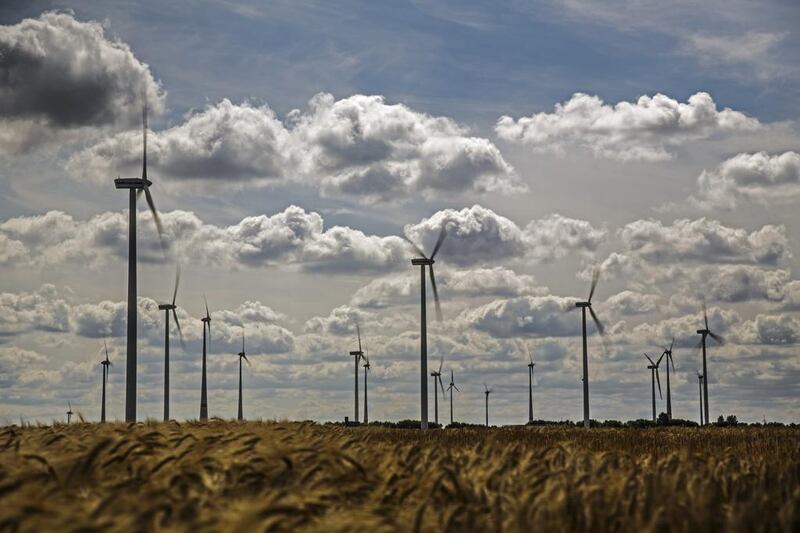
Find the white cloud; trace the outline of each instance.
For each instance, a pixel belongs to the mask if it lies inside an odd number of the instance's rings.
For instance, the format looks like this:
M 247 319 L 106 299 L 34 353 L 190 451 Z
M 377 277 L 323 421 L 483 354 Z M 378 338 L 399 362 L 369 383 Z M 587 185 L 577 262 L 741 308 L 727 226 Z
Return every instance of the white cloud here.
M 783 33 L 777 33 L 769 31 L 748 31 L 746 32 L 727 35 L 723 34 L 693 33 L 686 35 L 683 47 L 684 52 L 694 55 L 705 67 L 745 66 L 761 80 L 765 81 L 784 76 L 792 70 L 791 66 L 776 62 L 775 50 L 787 35 Z
M 623 161 L 640 160 L 656 161 L 673 158 L 672 147 L 692 141 L 753 130 L 760 127 L 759 121 L 729 108 L 719 110 L 709 93 L 697 92 L 685 104 L 662 94 L 641 96 L 635 103 L 622 101 L 612 106 L 604 103 L 600 97 L 577 93 L 567 102 L 557 104 L 553 113 L 542 112 L 517 119 L 505 115 L 499 119 L 495 129 L 498 136 L 506 141 L 527 145 L 538 151 L 548 151 L 565 155 L 574 147 L 590 150 L 596 157 L 615 159 Z
M 654 311 L 660 299 L 658 295 L 652 294 L 645 294 L 629 290 L 624 290 L 608 298 L 603 304 L 603 309 L 615 313 L 622 315 L 634 315 L 648 313 Z
M 499 338 L 523 336 L 534 337 L 551 337 L 572 336 L 580 334 L 580 313 L 568 313 L 576 309 L 575 305 L 576 299 L 553 296 L 528 296 L 522 297 L 496 300 L 487 304 L 465 311 L 458 317 L 457 322 L 463 327 L 470 327 Z
M 740 343 L 747 344 L 790 345 L 800 343 L 800 318 L 788 314 L 772 315 L 759 314 L 754 319 L 743 322 L 736 330 L 736 338 Z
M 656 220 L 637 220 L 626 225 L 620 230 L 619 234 L 627 253 L 652 263 L 667 265 L 674 262 L 687 261 L 706 263 L 743 263 L 771 265 L 791 256 L 788 246 L 785 227 L 768 225 L 749 233 L 744 229 L 725 226 L 716 220 L 702 218 L 694 220 L 682 219 L 676 220 L 670 225 L 666 225 Z
M 143 95 L 156 113 L 163 108 L 164 94 L 147 67 L 135 57 L 127 44 L 106 38 L 101 23 L 77 21 L 70 13 L 47 12 L 34 19 L 26 19 L 15 25 L 0 26 L 0 74 L 4 81 L 0 90 L 0 151 L 9 154 L 22 153 L 52 142 L 78 139 L 97 132 L 92 128 L 129 127 L 140 122 Z
M 468 129 L 445 117 L 433 117 L 413 110 L 402 104 L 387 104 L 381 96 L 354 95 L 337 101 L 330 94 L 320 93 L 310 100 L 308 111 L 293 110 L 282 123 L 269 107 L 233 103 L 226 99 L 188 117 L 184 123 L 149 136 L 148 161 L 152 175 L 170 182 L 183 181 L 182 186 L 192 183 L 207 189 L 222 190 L 232 187 L 301 184 L 320 190 L 322 194 L 351 197 L 370 202 L 397 202 L 417 193 L 427 197 L 439 192 L 509 192 L 522 190 L 523 186 L 497 148 L 487 139 L 470 136 Z M 104 181 L 121 171 L 136 172 L 141 158 L 141 141 L 137 132 L 128 132 L 111 137 L 73 156 L 67 166 L 75 177 Z
M 764 203 L 793 202 L 800 196 L 800 153 L 788 151 L 780 154 L 771 155 L 765 152 L 741 153 L 723 162 L 714 171 L 703 171 L 698 178 L 698 193 L 690 199 L 701 208 L 733 209 L 741 202 L 753 201 Z

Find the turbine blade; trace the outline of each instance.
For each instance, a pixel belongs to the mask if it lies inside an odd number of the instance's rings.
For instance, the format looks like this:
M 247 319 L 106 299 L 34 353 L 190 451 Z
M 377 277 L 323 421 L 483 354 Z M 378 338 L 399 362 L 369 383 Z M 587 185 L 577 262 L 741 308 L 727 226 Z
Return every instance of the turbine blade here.
M 645 356 L 652 365 L 655 366 L 655 364 L 648 354 L 644 353 Z
M 242 332 L 242 351 L 244 354 L 245 348 L 245 332 L 243 327 Z
M 661 393 L 660 379 L 658 369 L 657 367 L 655 370 L 657 384 L 658 384 L 659 397 L 662 399 L 663 399 L 662 392 Z
M 441 228 L 440 233 L 438 237 L 430 258 L 433 260 L 439 250 L 447 235 L 446 225 L 445 227 L 444 223 Z
M 588 308 L 591 316 L 595 323 L 600 334 L 600 335 L 604 335 L 605 333 L 605 329 L 601 322 L 599 320 L 592 308 L 590 305 Z
M 104 339 L 104 346 L 105 350 L 106 360 L 108 360 L 108 351 L 107 346 L 106 339 Z
M 445 391 L 441 378 L 440 374 L 437 378 L 442 392 L 443 397 L 444 395 L 445 397 Z
M 205 305 L 206 312 L 206 316 L 209 320 L 210 319 L 210 315 L 208 307 L 206 295 L 204 294 L 203 296 Z
M 702 302 L 702 307 L 703 315 L 704 319 L 705 329 L 709 330 L 707 312 L 707 307 L 705 297 L 702 297 L 701 304 Z
M 718 344 L 723 345 L 725 344 L 725 339 L 722 337 L 710 331 L 709 332 L 709 336 L 713 338 Z
M 593 270 L 590 291 L 589 296 L 587 302 L 591 303 L 592 298 L 599 280 L 600 273 L 599 269 L 595 266 Z
M 456 391 L 460 392 L 460 390 L 454 383 L 453 386 L 454 387 Z
M 655 364 L 655 366 L 659 367 L 660 363 L 664 356 L 664 353 L 662 353 L 658 360 Z
M 176 264 L 176 272 L 174 289 L 173 296 L 172 305 L 174 306 L 176 302 L 176 300 L 180 279 L 181 271 L 180 264 Z
M 151 211 L 157 230 L 161 244 L 162 248 L 164 248 L 164 231 L 162 223 L 159 215 L 154 204 L 152 196 L 149 190 L 149 187 L 145 186 L 144 191 L 147 203 Z
M 242 356 L 249 366 L 250 365 L 252 364 L 250 362 L 246 355 L 243 354 Z
M 179 335 L 180 342 L 182 347 L 185 348 L 185 343 L 184 339 L 178 318 L 175 309 L 172 309 L 173 316 L 176 327 L 178 331 Z
M 146 94 L 143 94 L 143 107 L 142 111 L 143 133 L 143 158 L 142 165 L 143 163 L 142 176 L 145 179 L 147 179 L 147 141 L 148 119 L 148 108 Z M 144 89 L 142 93 L 145 93 Z
M 402 237 L 408 244 L 412 246 L 415 251 L 422 257 L 427 259 L 427 257 L 424 253 L 421 248 L 404 235 Z
M 356 322 L 357 334 L 358 340 L 359 352 L 362 352 L 362 347 L 360 331 L 360 327 L 358 323 L 359 322 Z
M 669 349 L 670 356 L 671 358 L 671 353 L 675 342 L 675 338 L 673 336 Z
M 440 363 L 439 367 L 437 371 L 437 374 L 440 374 L 442 369 L 443 363 L 443 356 L 441 356 L 440 359 Z
M 436 285 L 434 272 L 432 264 L 429 264 L 429 274 L 431 281 L 431 285 L 433 290 L 434 296 L 436 315 L 436 319 L 441 322 L 443 319 L 437 287 Z

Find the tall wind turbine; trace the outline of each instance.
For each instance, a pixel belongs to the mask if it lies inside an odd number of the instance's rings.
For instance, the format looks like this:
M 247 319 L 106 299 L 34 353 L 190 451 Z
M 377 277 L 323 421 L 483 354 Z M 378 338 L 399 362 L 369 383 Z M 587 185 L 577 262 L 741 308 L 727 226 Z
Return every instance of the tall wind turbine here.
M 163 228 L 152 198 L 149 187 L 153 183 L 147 179 L 147 105 L 146 100 L 143 109 L 143 145 L 142 174 L 141 178 L 115 178 L 115 185 L 116 189 L 129 189 L 129 242 L 128 275 L 127 326 L 126 385 L 125 408 L 125 422 L 136 422 L 137 367 L 137 254 L 136 237 L 137 197 L 143 191 L 152 214 L 163 246 Z
M 450 424 L 453 425 L 453 390 L 460 391 L 454 382 L 454 375 L 451 369 L 451 380 L 447 389 L 450 393 Z
M 586 310 L 588 309 L 591 316 L 596 325 L 598 331 L 602 336 L 605 330 L 592 308 L 591 301 L 599 279 L 600 271 L 596 268 L 593 273 L 590 291 L 587 301 L 581 302 L 576 302 L 575 306 L 581 308 L 582 312 L 583 355 L 583 383 L 584 417 L 584 428 L 590 428 L 589 393 L 588 358 L 587 343 Z
M 250 363 L 246 356 L 245 351 L 245 338 L 244 327 L 242 333 L 242 351 L 238 353 L 239 361 L 239 385 L 238 408 L 238 420 L 241 421 L 243 420 L 243 402 L 242 379 L 242 359 L 244 359 L 249 365 Z
M 208 421 L 207 389 L 207 344 L 206 327 L 208 330 L 208 343 L 210 343 L 210 327 L 211 319 L 206 298 L 204 294 L 204 300 L 206 312 L 206 316 L 201 319 L 203 326 L 203 343 L 202 366 L 201 394 L 200 413 L 200 421 Z
M 164 413 L 163 418 L 164 422 L 169 421 L 169 380 L 170 376 L 169 365 L 169 351 L 170 347 L 169 338 L 169 319 L 171 310 L 179 335 L 181 345 L 185 347 L 182 333 L 176 312 L 176 299 L 180 276 L 180 268 L 176 268 L 176 275 L 172 303 L 170 304 L 159 304 L 158 309 L 165 311 L 165 355 L 164 370 L 165 374 L 164 381 Z
M 364 418 L 363 420 L 364 424 L 368 424 L 368 396 L 367 392 L 368 386 L 368 373 L 371 367 L 369 358 L 366 354 L 364 357 L 365 363 L 362 365 L 364 369 Z
M 428 428 L 427 359 L 427 325 L 426 302 L 426 278 L 425 267 L 428 267 L 435 302 L 436 318 L 441 322 L 442 316 L 439 298 L 433 269 L 434 259 L 442 244 L 447 234 L 445 225 L 443 225 L 430 257 L 425 255 L 421 248 L 406 238 L 406 239 L 421 257 L 412 259 L 411 263 L 415 266 L 420 266 L 421 278 L 420 345 L 420 354 L 421 364 L 420 368 L 421 386 L 421 419 L 420 428 L 424 430 Z
M 485 390 L 485 424 L 488 429 L 489 425 L 488 404 L 489 396 L 493 391 L 494 390 L 488 388 L 488 387 L 485 382 L 484 384 Z
M 699 386 L 699 392 L 700 414 L 700 425 L 702 426 L 704 423 L 703 397 L 703 381 L 704 377 L 703 374 L 698 371 L 697 370 L 697 374 Z
M 708 382 L 708 376 L 706 356 L 707 350 L 706 346 L 707 342 L 706 340 L 709 335 L 714 340 L 720 345 L 724 344 L 724 339 L 718 335 L 709 330 L 706 303 L 704 298 L 702 304 L 704 323 L 704 328 L 697 330 L 697 334 L 701 335 L 701 340 L 698 347 L 702 346 L 703 370 L 703 397 L 705 420 L 706 426 L 709 422 Z
M 69 425 L 71 422 L 71 417 L 73 414 L 73 412 L 71 408 L 71 401 L 68 401 L 68 411 L 66 412 L 67 416 L 67 424 Z
M 438 394 L 437 383 L 441 389 L 443 395 L 444 397 L 445 392 L 441 378 L 441 372 L 443 364 L 443 356 L 440 359 L 440 364 L 437 371 L 431 372 L 430 376 L 433 377 L 434 386 L 435 414 L 435 424 L 439 425 L 438 424 Z
M 655 363 L 646 352 L 644 355 L 651 364 L 646 367 L 651 370 L 652 394 L 652 403 L 653 421 L 657 421 L 657 414 L 655 394 L 656 382 L 658 383 L 659 398 L 664 399 L 661 393 L 660 380 L 658 370 L 661 361 L 664 356 L 663 353 Z
M 349 354 L 354 357 L 354 422 L 359 423 L 359 417 L 358 380 L 359 368 L 359 363 L 364 357 L 364 353 L 362 349 L 359 323 L 356 323 L 358 342 L 358 350 L 350 351 Z
M 112 364 L 109 359 L 108 355 L 108 351 L 106 341 L 104 340 L 105 355 L 105 359 L 100 362 L 102 366 L 102 391 L 101 414 L 101 422 L 106 422 L 106 387 L 109 369 Z
M 666 356 L 666 373 L 667 381 L 666 379 L 667 391 L 667 416 L 669 420 L 672 420 L 671 390 L 670 381 L 670 366 L 674 372 L 674 362 L 672 354 L 675 339 L 673 338 L 669 348 L 665 347 L 662 356 Z

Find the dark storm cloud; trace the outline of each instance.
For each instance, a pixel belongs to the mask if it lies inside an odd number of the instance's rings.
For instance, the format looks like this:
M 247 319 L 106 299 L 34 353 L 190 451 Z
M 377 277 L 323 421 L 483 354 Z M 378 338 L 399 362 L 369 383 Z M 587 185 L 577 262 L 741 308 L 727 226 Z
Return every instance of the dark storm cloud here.
M 100 22 L 80 22 L 69 13 L 48 12 L 35 19 L 26 19 L 15 25 L 0 26 L 0 124 L 5 132 L 0 135 L 0 149 L 9 153 L 24 152 L 50 140 L 66 138 L 80 128 L 117 126 L 128 127 L 140 122 L 143 97 L 147 98 L 149 105 L 157 112 L 163 107 L 163 93 L 146 65 L 140 62 L 125 43 L 108 39 Z

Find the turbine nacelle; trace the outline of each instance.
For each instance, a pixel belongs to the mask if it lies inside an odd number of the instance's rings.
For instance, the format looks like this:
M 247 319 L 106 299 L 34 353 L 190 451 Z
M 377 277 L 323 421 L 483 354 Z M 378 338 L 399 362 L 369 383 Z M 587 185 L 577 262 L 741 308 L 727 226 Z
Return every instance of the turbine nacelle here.
M 577 302 L 576 301 L 575 306 L 579 308 L 583 308 L 587 307 L 591 308 L 591 302 L 586 301 L 584 302 Z
M 411 260 L 411 264 L 415 266 L 427 266 L 435 264 L 435 260 L 426 258 L 414 258 Z
M 159 304 L 158 307 L 159 310 L 174 310 L 178 307 L 177 306 L 173 304 Z
M 116 189 L 144 189 L 152 185 L 152 182 L 145 178 L 117 178 L 114 180 Z
M 709 335 L 710 331 L 711 330 L 705 329 L 699 329 L 695 332 L 698 334 L 705 335 Z

